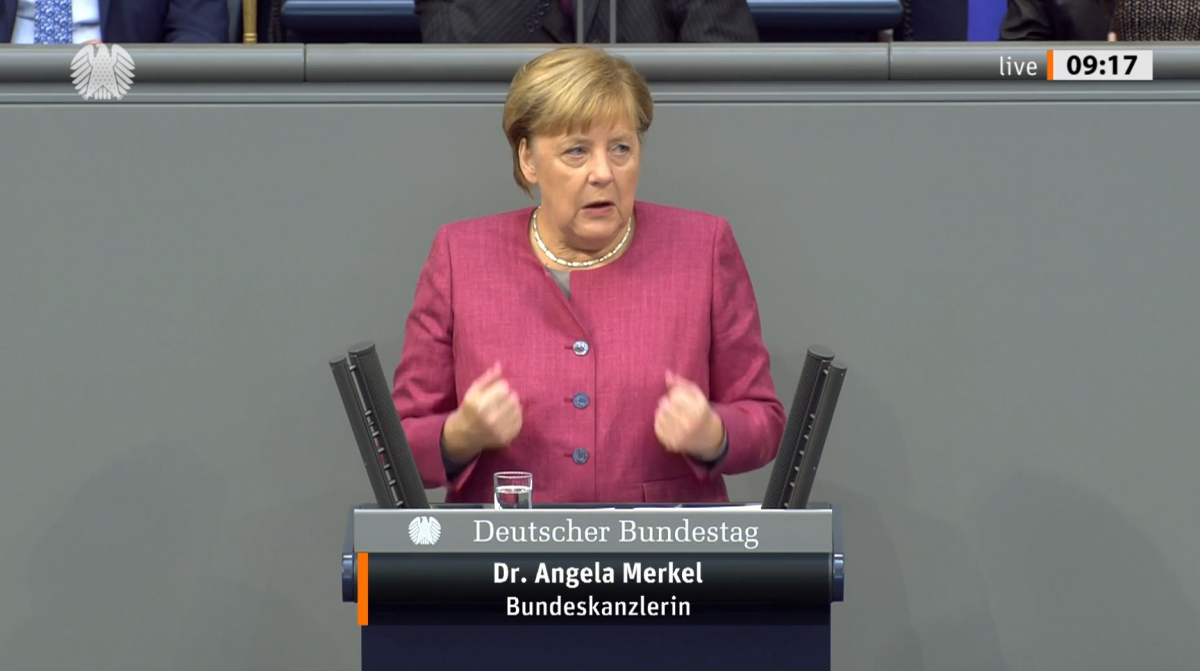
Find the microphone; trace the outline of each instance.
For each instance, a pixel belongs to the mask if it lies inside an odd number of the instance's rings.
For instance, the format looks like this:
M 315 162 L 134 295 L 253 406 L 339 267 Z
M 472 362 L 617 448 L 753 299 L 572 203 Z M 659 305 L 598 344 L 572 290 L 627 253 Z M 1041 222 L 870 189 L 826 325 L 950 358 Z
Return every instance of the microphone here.
M 365 342 L 352 347 L 345 357 L 332 359 L 329 363 L 375 496 L 377 505 L 382 508 L 430 509 L 416 465 L 393 402 L 373 343 Z
M 842 363 L 833 361 L 835 354 L 826 347 L 814 346 L 808 350 L 779 448 L 762 502 L 762 509 L 802 509 L 806 507 L 847 369 Z

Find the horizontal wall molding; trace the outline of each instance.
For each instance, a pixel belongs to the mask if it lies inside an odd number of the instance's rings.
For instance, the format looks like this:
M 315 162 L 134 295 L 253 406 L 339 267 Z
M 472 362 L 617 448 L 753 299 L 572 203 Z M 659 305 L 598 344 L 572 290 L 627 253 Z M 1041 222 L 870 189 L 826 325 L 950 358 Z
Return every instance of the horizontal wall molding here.
M 305 44 L 242 45 L 225 44 L 185 45 L 161 44 L 143 45 L 123 45 L 134 62 L 134 86 L 142 82 L 167 83 L 292 83 L 305 81 Z M 71 64 L 80 46 L 65 46 L 0 45 L 0 83 L 68 83 L 72 81 Z
M 607 49 L 630 60 L 651 83 L 747 82 L 764 83 L 904 81 L 1039 81 L 1048 86 L 1074 85 L 1066 82 L 1046 82 L 1047 54 L 1050 49 L 1148 49 L 1153 51 L 1155 81 L 1200 80 L 1200 44 L 1192 43 L 908 43 L 619 45 Z M 191 84 L 399 83 L 506 84 L 524 62 L 554 47 L 527 45 L 173 45 L 126 45 L 134 64 L 134 83 Z M 71 84 L 71 64 L 79 47 L 0 45 L 0 83 Z M 1009 61 L 1022 64 L 1021 74 L 1001 65 Z
M 904 82 L 682 83 L 651 83 L 656 107 L 667 108 L 676 105 L 833 104 L 874 105 L 933 104 L 1095 104 L 1100 105 L 1174 103 L 1194 105 L 1200 102 L 1200 80 L 1190 81 L 1137 82 L 1119 86 L 1103 83 L 1080 83 L 1070 86 L 1048 86 L 1043 82 Z M 502 105 L 507 97 L 507 86 L 498 83 L 454 84 L 331 84 L 309 83 L 275 84 L 150 84 L 135 87 L 119 104 L 123 106 L 285 106 L 295 109 L 307 106 L 337 106 L 349 109 L 357 105 L 440 106 Z M 67 84 L 0 84 L 0 108 L 27 105 L 87 105 L 106 104 L 85 101 Z
M 956 43 L 923 43 L 907 42 L 894 44 L 890 52 L 889 79 L 904 81 L 962 81 L 1047 80 L 1048 51 L 1073 50 L 1149 50 L 1153 52 L 1155 80 L 1200 80 L 1200 43 L 1054 43 L 1032 42 Z M 1014 74 L 1012 67 L 1006 74 L 1001 62 L 1019 63 L 1026 68 L 1032 62 L 1036 67 L 1032 75 Z

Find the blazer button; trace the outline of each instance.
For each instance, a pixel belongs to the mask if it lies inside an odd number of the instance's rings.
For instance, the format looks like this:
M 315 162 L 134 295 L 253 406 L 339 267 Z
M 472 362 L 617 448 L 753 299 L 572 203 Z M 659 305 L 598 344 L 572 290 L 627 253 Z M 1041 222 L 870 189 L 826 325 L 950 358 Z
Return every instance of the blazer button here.
M 585 464 L 589 458 L 589 452 L 584 448 L 576 448 L 573 453 L 572 457 L 574 462 L 579 465 Z
M 587 355 L 590 350 L 589 344 L 586 341 L 580 340 L 573 343 L 573 350 L 575 354 L 579 356 L 583 356 Z
M 577 409 L 583 409 L 587 408 L 590 402 L 589 398 L 586 394 L 581 392 L 574 395 L 572 402 Z

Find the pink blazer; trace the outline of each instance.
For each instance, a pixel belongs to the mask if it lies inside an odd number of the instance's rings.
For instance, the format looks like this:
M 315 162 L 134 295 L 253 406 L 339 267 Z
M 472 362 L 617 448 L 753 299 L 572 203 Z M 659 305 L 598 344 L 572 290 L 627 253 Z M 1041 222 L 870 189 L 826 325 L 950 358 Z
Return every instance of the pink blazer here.
M 532 208 L 445 225 L 437 233 L 419 279 L 394 380 L 393 399 L 426 488 L 447 487 L 447 502 L 491 502 L 494 472 L 514 469 L 534 474 L 534 502 L 720 502 L 729 500 L 722 475 L 749 472 L 773 461 L 785 424 L 785 412 L 775 393 L 752 284 L 728 221 L 710 214 L 639 202 L 635 204 L 637 227 L 629 249 L 616 261 L 597 269 L 571 272 L 569 300 L 530 248 L 527 229 Z M 523 429 L 507 449 L 486 451 L 449 481 L 442 459 L 439 441 L 445 419 L 458 405 L 472 381 L 498 361 L 523 406 Z M 726 428 L 729 446 L 722 460 L 708 465 L 666 451 L 658 442 L 653 428 L 656 405 L 666 392 L 664 376 L 668 368 L 704 388 Z

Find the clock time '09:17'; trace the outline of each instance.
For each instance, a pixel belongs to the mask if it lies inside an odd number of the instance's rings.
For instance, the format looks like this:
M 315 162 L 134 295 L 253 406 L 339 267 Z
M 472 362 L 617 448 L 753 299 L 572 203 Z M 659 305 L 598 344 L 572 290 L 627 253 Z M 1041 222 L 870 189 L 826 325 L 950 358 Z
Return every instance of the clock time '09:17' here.
M 1107 58 L 1098 58 L 1093 55 L 1082 56 L 1072 55 L 1067 59 L 1067 70 L 1072 75 L 1079 75 L 1081 72 L 1086 75 L 1092 75 L 1100 68 L 1100 74 L 1106 74 L 1105 63 L 1111 62 L 1111 74 L 1120 76 L 1120 62 L 1122 58 L 1128 63 L 1124 73 L 1128 75 L 1132 73 L 1136 64 L 1138 56 L 1134 54 L 1126 54 L 1122 56 L 1114 54 Z

